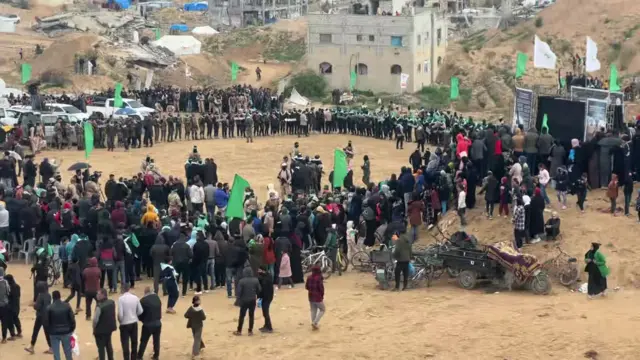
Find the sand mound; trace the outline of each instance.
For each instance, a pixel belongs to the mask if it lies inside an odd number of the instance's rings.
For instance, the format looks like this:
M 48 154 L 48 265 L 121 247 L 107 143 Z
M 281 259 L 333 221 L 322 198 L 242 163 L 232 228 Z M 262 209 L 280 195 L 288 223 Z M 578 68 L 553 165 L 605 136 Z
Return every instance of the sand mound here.
M 70 74 L 74 74 L 74 63 L 76 55 L 81 55 L 96 51 L 93 46 L 101 39 L 98 36 L 89 34 L 72 34 L 59 41 L 53 43 L 39 56 L 34 59 L 31 64 L 33 69 L 33 76 L 34 78 L 47 71 L 55 70 Z

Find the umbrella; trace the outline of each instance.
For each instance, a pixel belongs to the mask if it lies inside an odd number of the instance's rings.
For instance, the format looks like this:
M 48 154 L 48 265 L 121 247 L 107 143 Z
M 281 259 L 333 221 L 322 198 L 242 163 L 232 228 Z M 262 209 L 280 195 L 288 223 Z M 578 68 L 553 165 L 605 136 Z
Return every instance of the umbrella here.
M 91 168 L 91 165 L 87 163 L 83 162 L 79 162 L 72 165 L 68 168 L 68 171 L 73 171 L 82 170 L 86 169 Z
M 134 109 L 130 108 L 120 108 L 122 109 L 118 109 L 114 114 L 115 115 L 132 115 L 136 114 L 136 111 Z
M 9 156 L 13 157 L 16 161 L 22 161 L 22 157 L 14 151 L 9 151 Z

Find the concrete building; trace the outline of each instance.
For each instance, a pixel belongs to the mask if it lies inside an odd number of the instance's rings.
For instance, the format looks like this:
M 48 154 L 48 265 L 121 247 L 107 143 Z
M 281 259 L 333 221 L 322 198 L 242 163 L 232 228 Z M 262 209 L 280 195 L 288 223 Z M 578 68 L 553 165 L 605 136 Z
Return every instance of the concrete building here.
M 307 14 L 309 0 L 208 0 L 210 17 L 212 21 L 212 26 L 221 24 L 233 26 L 242 27 L 249 25 L 258 25 L 272 23 L 280 19 L 294 19 Z
M 331 88 L 349 89 L 350 83 L 350 73 L 353 69 L 357 75 L 355 89 L 367 91 L 397 93 L 404 91 L 415 92 L 434 83 L 438 72 L 443 63 L 447 44 L 447 17 L 445 12 L 436 9 L 418 8 L 413 15 L 390 16 L 372 15 L 338 14 L 308 14 L 308 47 L 307 66 L 326 78 Z M 402 90 L 400 84 L 401 74 L 409 75 L 406 88 Z M 397 10 L 395 4 L 392 4 L 393 10 Z

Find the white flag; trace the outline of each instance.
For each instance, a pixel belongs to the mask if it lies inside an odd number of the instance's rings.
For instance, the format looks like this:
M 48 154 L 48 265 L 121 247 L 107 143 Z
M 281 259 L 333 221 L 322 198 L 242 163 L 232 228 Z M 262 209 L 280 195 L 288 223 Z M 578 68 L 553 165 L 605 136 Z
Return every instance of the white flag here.
M 597 45 L 591 38 L 587 36 L 586 39 L 586 61 L 585 68 L 586 72 L 593 72 L 601 69 L 601 65 L 597 57 L 598 52 Z
M 534 67 L 536 68 L 555 69 L 556 65 L 557 56 L 553 52 L 550 47 L 546 42 L 541 41 L 537 35 L 535 36 L 534 53 Z

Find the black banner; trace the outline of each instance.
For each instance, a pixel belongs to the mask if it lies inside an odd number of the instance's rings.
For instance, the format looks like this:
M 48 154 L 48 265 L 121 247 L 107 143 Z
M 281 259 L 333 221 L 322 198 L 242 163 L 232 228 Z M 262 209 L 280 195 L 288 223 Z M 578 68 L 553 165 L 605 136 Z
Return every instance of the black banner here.
M 532 90 L 529 90 L 520 88 L 516 88 L 515 98 L 514 105 L 514 113 L 513 124 L 515 128 L 519 125 L 523 125 L 525 131 L 531 127 L 531 124 L 533 109 L 534 94 Z

